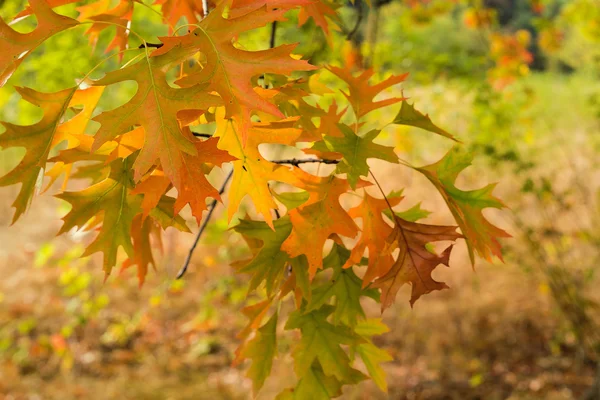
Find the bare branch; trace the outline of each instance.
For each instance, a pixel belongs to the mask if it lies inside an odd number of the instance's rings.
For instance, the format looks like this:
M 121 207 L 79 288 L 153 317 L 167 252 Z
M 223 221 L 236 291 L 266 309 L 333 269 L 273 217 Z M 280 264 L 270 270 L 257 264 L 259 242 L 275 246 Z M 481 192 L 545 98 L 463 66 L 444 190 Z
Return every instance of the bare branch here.
M 333 164 L 337 164 L 341 161 L 340 160 L 328 159 L 297 159 L 293 158 L 295 159 L 272 160 L 271 162 L 275 163 L 276 164 L 289 164 L 295 166 L 299 166 L 300 164 L 313 163 Z
M 201 237 L 207 226 L 217 205 L 217 200 L 214 198 L 208 208 L 208 213 L 199 229 L 193 244 L 191 246 L 185 261 L 182 267 L 178 273 L 176 279 L 182 278 L 186 273 L 192 258 L 194 252 L 199 242 Z M 223 194 L 225 190 L 227 185 L 231 179 L 233 174 L 233 168 L 224 180 L 222 185 L 219 191 L 219 194 Z

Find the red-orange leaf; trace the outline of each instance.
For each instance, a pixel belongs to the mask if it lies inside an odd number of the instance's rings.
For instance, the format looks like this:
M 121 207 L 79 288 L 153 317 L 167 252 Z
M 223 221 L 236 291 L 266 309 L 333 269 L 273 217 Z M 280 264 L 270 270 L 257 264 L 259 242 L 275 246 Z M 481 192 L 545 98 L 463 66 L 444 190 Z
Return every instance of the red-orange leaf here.
M 383 212 L 390 208 L 385 199 L 377 199 L 365 193 L 363 201 L 360 205 L 349 210 L 349 215 L 353 218 L 361 218 L 363 223 L 362 233 L 360 238 L 353 249 L 349 258 L 343 268 L 348 268 L 360 262 L 363 256 L 364 250 L 368 249 L 369 260 L 367 270 L 363 278 L 363 288 L 369 284 L 376 278 L 385 275 L 390 269 L 394 261 L 391 253 L 384 251 L 388 244 L 386 240 L 394 230 L 384 217 Z M 388 199 L 392 207 L 398 204 L 402 199 L 402 197 L 395 197 Z
M 353 238 L 358 234 L 359 230 L 357 226 L 339 202 L 339 197 L 350 189 L 348 181 L 333 176 L 325 177 L 315 177 L 296 168 L 295 172 L 297 181 L 289 182 L 310 192 L 310 196 L 307 202 L 296 209 L 292 209 L 289 213 L 293 228 L 291 234 L 283 243 L 281 248 L 294 258 L 305 253 L 308 260 L 310 280 L 314 277 L 318 269 L 322 268 L 323 262 L 323 247 L 327 239 L 333 234 L 337 234 Z M 359 180 L 359 187 L 369 184 Z
M 457 226 L 442 226 L 421 224 L 406 221 L 396 216 L 394 220 L 396 224 L 392 233 L 387 239 L 388 245 L 386 251 L 389 255 L 396 249 L 400 249 L 398 256 L 392 267 L 386 274 L 375 281 L 374 286 L 382 289 L 381 305 L 382 311 L 391 306 L 399 289 L 406 283 L 412 284 L 411 305 L 421 296 L 435 290 L 441 290 L 449 287 L 444 283 L 435 281 L 431 275 L 434 269 L 440 264 L 448 265 L 452 245 L 445 249 L 441 255 L 437 255 L 425 247 L 429 243 L 440 241 L 453 241 L 463 236 L 456 232 Z
M 176 82 L 183 86 L 199 84 L 208 84 L 208 90 L 214 90 L 222 97 L 226 108 L 226 118 L 236 118 L 243 136 L 250 125 L 250 116 L 253 111 L 263 111 L 282 118 L 285 116 L 276 107 L 253 90 L 252 78 L 265 73 L 271 73 L 287 75 L 294 71 L 316 69 L 305 61 L 293 59 L 290 54 L 297 45 L 285 45 L 266 50 L 252 52 L 239 49 L 233 43 L 234 38 L 243 32 L 263 26 L 270 22 L 284 20 L 283 15 L 287 9 L 271 10 L 266 6 L 250 11 L 245 8 L 241 10 L 231 10 L 227 19 L 223 15 L 230 2 L 222 1 L 210 14 L 199 23 L 199 28 L 185 36 L 166 38 L 162 38 L 165 44 L 152 55 L 161 55 L 174 50 L 181 54 L 191 55 L 200 51 L 207 58 L 206 66 L 196 73 L 186 76 Z
M 354 77 L 351 71 L 333 66 L 330 66 L 328 69 L 348 84 L 349 93 L 343 93 L 349 101 L 355 113 L 357 120 L 359 120 L 368 113 L 373 110 L 393 104 L 405 99 L 403 98 L 391 98 L 375 102 L 372 100 L 380 93 L 387 88 L 404 81 L 408 75 L 408 73 L 396 76 L 392 76 L 385 80 L 372 86 L 368 82 L 374 73 L 373 69 L 366 70 L 358 76 Z
M 174 62 L 179 61 L 168 55 L 159 57 L 152 57 L 112 72 L 95 83 L 99 85 L 107 85 L 130 80 L 136 81 L 138 85 L 137 92 L 129 102 L 113 110 L 105 112 L 93 119 L 102 125 L 95 136 L 93 151 L 99 149 L 102 144 L 127 132 L 135 125 L 143 126 L 145 133 L 144 143 L 140 144 L 141 150 L 134 164 L 134 179 L 138 182 L 159 160 L 165 174 L 178 189 L 184 185 L 184 176 L 190 169 L 186 155 L 197 156 L 196 142 L 190 133 L 184 134 L 176 114 L 182 110 L 204 110 L 222 103 L 218 97 L 205 92 L 204 87 L 198 85 L 183 89 L 172 88 L 166 81 L 165 69 Z
M 55 34 L 78 24 L 76 20 L 54 13 L 51 8 L 45 0 L 30 0 L 30 6 L 38 21 L 38 26 L 34 31 L 24 34 L 19 33 L 9 27 L 7 23 L 0 18 L 0 88 L 4 85 L 8 79 L 27 55 L 44 41 Z

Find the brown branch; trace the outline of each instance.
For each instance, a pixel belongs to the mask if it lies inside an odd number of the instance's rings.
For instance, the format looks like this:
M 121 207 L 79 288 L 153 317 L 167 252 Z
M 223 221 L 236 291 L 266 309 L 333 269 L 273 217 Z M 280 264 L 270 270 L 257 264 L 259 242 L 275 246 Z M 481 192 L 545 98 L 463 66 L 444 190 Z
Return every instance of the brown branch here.
M 277 164 L 289 164 L 297 167 L 301 164 L 312 163 L 333 164 L 337 164 L 341 161 L 340 160 L 328 159 L 297 159 L 292 159 L 273 160 L 270 162 Z
M 348 32 L 346 36 L 346 40 L 351 40 L 358 30 L 359 27 L 362 21 L 364 13 L 363 10 L 363 5 L 359 3 L 358 9 L 358 13 L 356 21 L 354 26 L 352 30 Z
M 138 48 L 141 49 L 145 48 L 146 46 L 152 48 L 161 48 L 163 45 L 163 43 L 146 43 L 148 42 L 140 44 Z
M 213 135 L 208 133 L 204 133 L 192 132 L 193 136 L 198 137 L 208 138 L 212 138 L 213 136 Z
M 208 213 L 199 229 L 193 244 L 191 246 L 185 261 L 182 267 L 178 273 L 176 279 L 182 278 L 186 273 L 192 258 L 194 252 L 199 242 L 201 237 L 207 226 L 217 205 L 217 200 L 214 198 L 208 208 Z M 227 185 L 231 179 L 233 174 L 233 168 L 224 180 L 222 185 L 219 191 L 219 194 L 223 194 L 225 190 Z

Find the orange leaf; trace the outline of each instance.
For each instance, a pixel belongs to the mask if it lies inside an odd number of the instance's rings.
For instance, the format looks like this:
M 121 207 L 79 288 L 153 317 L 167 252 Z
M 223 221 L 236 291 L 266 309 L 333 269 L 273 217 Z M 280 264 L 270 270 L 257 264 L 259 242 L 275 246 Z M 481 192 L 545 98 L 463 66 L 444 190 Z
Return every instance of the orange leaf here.
M 323 247 L 327 239 L 333 234 L 337 234 L 353 238 L 359 233 L 358 227 L 339 202 L 339 197 L 350 189 L 348 182 L 335 176 L 323 177 L 317 177 L 304 172 L 298 168 L 294 168 L 295 176 L 293 181 L 287 182 L 310 192 L 310 196 L 307 202 L 301 206 L 288 212 L 293 226 L 291 234 L 283 243 L 281 248 L 294 258 L 305 253 L 309 264 L 309 276 L 311 280 L 323 264 Z M 367 185 L 369 182 L 359 181 L 359 187 Z
M 0 87 L 3 86 L 26 56 L 34 49 L 47 39 L 55 34 L 78 24 L 76 20 L 54 13 L 50 5 L 44 0 L 30 0 L 30 6 L 38 21 L 38 26 L 34 31 L 24 34 L 19 33 L 9 27 L 7 23 L 0 18 Z
M 363 288 L 369 284 L 376 278 L 385 275 L 391 267 L 394 261 L 392 255 L 383 251 L 387 246 L 387 239 L 393 231 L 393 227 L 383 218 L 383 212 L 389 208 L 388 203 L 383 199 L 377 199 L 365 193 L 363 201 L 360 205 L 349 210 L 349 215 L 353 218 L 361 218 L 363 223 L 362 232 L 361 237 L 353 249 L 349 258 L 343 267 L 348 268 L 360 262 L 363 256 L 364 250 L 368 249 L 369 258 L 368 267 L 363 279 Z M 388 200 L 392 207 L 398 204 L 402 199 L 402 197 L 393 197 Z
M 160 38 L 166 44 L 151 55 L 158 56 L 174 50 L 181 54 L 192 55 L 200 51 L 207 59 L 206 66 L 198 72 L 184 77 L 176 82 L 182 86 L 191 86 L 197 84 L 206 84 L 209 91 L 216 91 L 223 99 L 226 109 L 226 118 L 233 118 L 237 120 L 245 142 L 246 131 L 250 126 L 250 117 L 253 111 L 263 111 L 281 118 L 285 117 L 275 105 L 264 99 L 253 89 L 252 78 L 265 73 L 273 73 L 287 75 L 294 71 L 316 69 L 307 62 L 294 59 L 289 55 L 297 45 L 285 45 L 266 50 L 252 52 L 239 49 L 233 43 L 234 38 L 243 32 L 263 26 L 270 22 L 284 20 L 283 15 L 287 9 L 270 10 L 265 6 L 249 11 L 247 9 L 231 10 L 227 19 L 223 15 L 230 1 L 222 1 L 209 15 L 200 22 L 197 29 L 185 36 Z
M 183 89 L 172 88 L 166 81 L 165 69 L 178 60 L 169 55 L 150 58 L 109 73 L 103 78 L 97 81 L 95 85 L 106 85 L 131 80 L 137 81 L 138 87 L 137 92 L 129 102 L 113 110 L 105 112 L 93 119 L 102 125 L 96 134 L 92 150 L 97 151 L 103 143 L 129 131 L 132 126 L 143 126 L 145 133 L 145 139 L 134 165 L 134 179 L 137 181 L 155 165 L 158 158 L 164 172 L 177 189 L 181 189 L 189 177 L 185 177 L 192 169 L 186 155 L 197 156 L 196 141 L 190 133 L 183 133 L 176 113 L 182 110 L 204 109 L 221 104 L 219 97 L 205 93 L 204 87 L 198 85 Z
M 368 113 L 373 110 L 393 104 L 405 99 L 403 98 L 392 98 L 375 102 L 373 100 L 377 95 L 387 88 L 404 81 L 408 75 L 408 73 L 396 76 L 392 76 L 384 81 L 372 86 L 369 84 L 369 80 L 374 74 L 373 68 L 363 72 L 355 78 L 349 70 L 331 66 L 328 69 L 348 84 L 349 92 L 344 94 L 351 104 L 356 116 L 357 120 L 359 120 Z
M 254 123 L 249 130 L 246 146 L 242 144 L 243 138 L 238 126 L 234 121 L 220 118 L 218 114 L 216 136 L 220 137 L 218 147 L 229 152 L 233 156 L 237 158 L 233 163 L 234 171 L 231 187 L 229 191 L 228 215 L 230 220 L 235 213 L 246 194 L 251 198 L 258 212 L 263 215 L 267 224 L 273 229 L 271 210 L 277 207 L 268 185 L 269 180 L 287 181 L 291 179 L 291 174 L 288 168 L 270 162 L 264 159 L 260 153 L 258 147 L 261 143 L 274 143 L 288 145 L 294 145 L 302 130 L 294 128 L 297 118 L 292 118 L 271 123 Z

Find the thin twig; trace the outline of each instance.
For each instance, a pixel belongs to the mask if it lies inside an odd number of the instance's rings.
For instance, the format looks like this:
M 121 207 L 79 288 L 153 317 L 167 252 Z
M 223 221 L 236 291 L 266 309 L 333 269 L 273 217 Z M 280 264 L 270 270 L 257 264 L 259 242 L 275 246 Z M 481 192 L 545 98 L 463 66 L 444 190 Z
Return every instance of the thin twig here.
M 277 25 L 277 21 L 273 21 L 271 27 L 270 44 L 270 48 L 272 49 L 275 47 L 276 43 L 276 35 Z
M 144 47 L 157 48 L 161 48 L 163 45 L 163 43 L 141 43 L 138 48 L 141 49 L 146 48 Z
M 202 133 L 192 132 L 193 136 L 198 137 L 208 138 L 212 138 L 213 136 L 212 134 L 206 133 Z
M 354 26 L 352 30 L 348 32 L 346 36 L 346 40 L 351 40 L 358 30 L 363 18 L 363 7 L 361 3 L 359 3 L 358 12 L 357 18 Z
M 208 213 L 205 218 L 188 253 L 187 257 L 181 269 L 177 274 L 176 279 L 179 279 L 184 276 L 189 266 L 191 259 L 200 239 L 208 224 L 217 205 L 217 200 L 214 198 L 208 208 Z M 219 192 L 220 195 L 224 193 L 227 185 L 231 179 L 233 174 L 233 168 L 224 180 Z
M 301 164 L 310 163 L 334 164 L 338 164 L 341 160 L 327 159 L 297 159 L 292 159 L 273 160 L 270 162 L 277 164 L 289 164 L 297 167 Z

